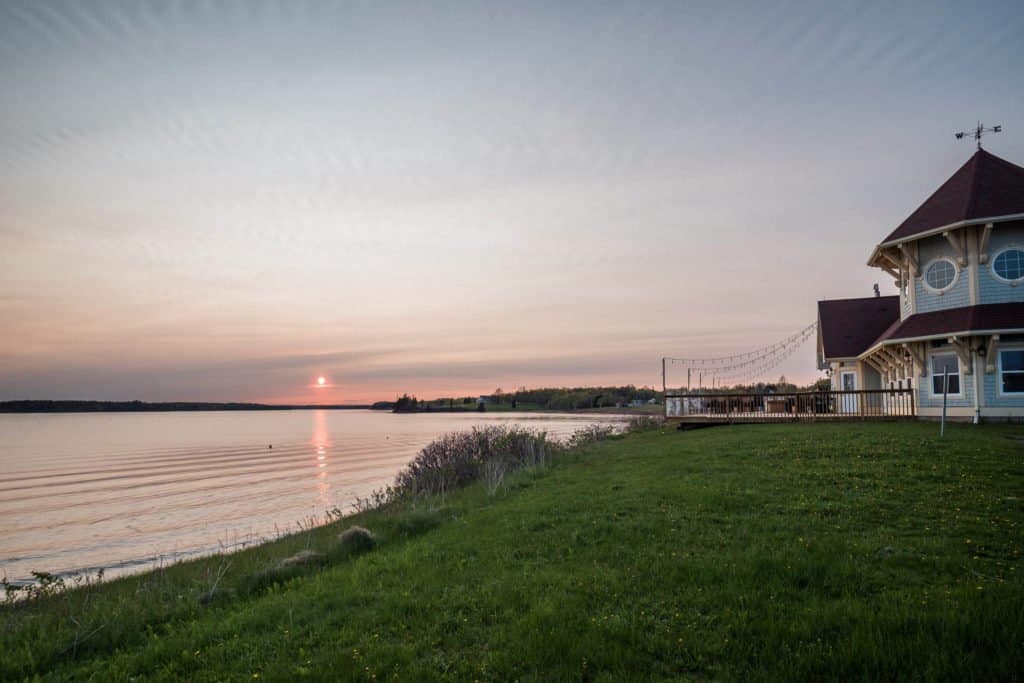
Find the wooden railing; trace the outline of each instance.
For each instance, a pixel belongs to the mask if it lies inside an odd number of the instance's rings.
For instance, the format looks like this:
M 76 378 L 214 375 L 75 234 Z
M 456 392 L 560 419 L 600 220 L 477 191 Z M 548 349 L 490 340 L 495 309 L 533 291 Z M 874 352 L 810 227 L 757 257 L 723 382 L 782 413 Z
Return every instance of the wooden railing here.
M 685 421 L 702 422 L 722 421 L 729 422 L 774 422 L 861 419 L 893 420 L 913 418 L 916 414 L 913 388 L 872 390 L 795 392 L 770 394 L 732 393 L 692 393 L 667 391 L 665 395 L 665 418 Z

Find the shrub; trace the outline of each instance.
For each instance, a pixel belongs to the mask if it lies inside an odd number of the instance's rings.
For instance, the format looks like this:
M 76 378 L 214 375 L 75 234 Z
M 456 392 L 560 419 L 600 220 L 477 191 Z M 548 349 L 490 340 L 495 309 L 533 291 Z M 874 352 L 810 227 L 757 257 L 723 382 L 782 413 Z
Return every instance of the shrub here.
M 639 415 L 631 418 L 627 424 L 626 431 L 631 432 L 647 431 L 659 428 L 664 425 L 664 418 L 660 416 L 650 415 Z
M 357 500 L 356 507 L 361 511 L 381 508 L 398 500 L 412 500 L 446 493 L 482 480 L 487 482 L 489 492 L 495 492 L 509 472 L 528 467 L 539 467 L 546 464 L 553 444 L 547 440 L 546 433 L 527 430 L 518 427 L 488 426 L 465 432 L 448 433 L 429 443 L 397 476 L 393 485 L 374 492 L 367 498 Z
M 376 544 L 376 539 L 373 533 L 367 529 L 359 526 L 352 526 L 347 529 L 338 536 L 338 542 L 339 546 L 346 554 L 355 556 L 372 550 Z
M 616 434 L 616 430 L 613 426 L 607 425 L 588 425 L 588 426 L 578 429 L 570 436 L 567 442 L 568 449 L 577 448 L 593 443 L 599 442 L 608 439 Z

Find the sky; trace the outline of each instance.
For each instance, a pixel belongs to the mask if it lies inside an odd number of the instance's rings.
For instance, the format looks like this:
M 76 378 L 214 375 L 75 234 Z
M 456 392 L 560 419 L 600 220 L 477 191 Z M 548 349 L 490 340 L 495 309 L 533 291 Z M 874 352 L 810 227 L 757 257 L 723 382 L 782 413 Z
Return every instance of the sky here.
M 345 403 L 385 400 L 407 391 L 423 397 L 475 395 L 503 388 L 608 384 L 661 385 L 661 356 L 723 356 L 772 343 L 814 321 L 819 299 L 896 293 L 890 277 L 865 265 L 872 248 L 973 154 L 973 142 L 952 137 L 980 120 L 1005 127 L 985 149 L 1024 165 L 1024 4 L 1008 3 L 600 2 L 57 2 L 0 0 L 0 398 Z M 809 382 L 818 377 L 812 341 L 768 375 Z

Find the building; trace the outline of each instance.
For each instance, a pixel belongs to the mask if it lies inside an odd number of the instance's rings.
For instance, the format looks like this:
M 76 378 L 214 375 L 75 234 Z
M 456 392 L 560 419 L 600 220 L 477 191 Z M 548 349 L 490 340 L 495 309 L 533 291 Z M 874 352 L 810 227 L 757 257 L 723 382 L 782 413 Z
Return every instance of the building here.
M 1024 169 L 980 149 L 913 213 L 875 247 L 866 264 L 893 276 L 899 296 L 823 301 L 818 303 L 818 367 L 829 372 L 833 390 L 911 388 L 918 417 L 937 417 L 942 409 L 944 377 L 948 371 L 948 415 L 956 420 L 1024 419 Z

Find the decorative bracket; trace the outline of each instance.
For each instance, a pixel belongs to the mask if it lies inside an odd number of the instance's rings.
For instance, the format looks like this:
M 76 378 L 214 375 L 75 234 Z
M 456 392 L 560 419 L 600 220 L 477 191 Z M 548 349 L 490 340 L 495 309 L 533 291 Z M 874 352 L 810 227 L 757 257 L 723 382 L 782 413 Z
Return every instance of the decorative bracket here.
M 993 227 L 993 223 L 987 223 L 984 227 L 981 235 L 979 249 L 979 260 L 982 265 L 988 262 L 988 247 Z
M 879 362 L 876 358 L 870 357 L 864 357 L 864 362 L 876 370 L 884 378 L 888 379 L 888 374 L 889 370 L 883 363 Z
M 903 265 L 898 259 L 883 250 L 880 254 L 882 258 L 882 261 L 878 263 L 878 267 L 895 278 L 900 279 Z
M 898 247 L 909 265 L 912 276 L 919 276 L 919 269 L 917 260 L 909 247 L 904 243 L 900 243 Z
M 888 363 L 892 370 L 893 379 L 897 379 L 902 376 L 903 377 L 913 374 L 907 372 L 906 363 L 902 356 L 885 347 L 879 348 L 879 353 Z
M 920 369 L 919 373 L 921 377 L 927 377 L 927 369 L 923 355 L 916 352 L 911 344 L 903 343 L 902 346 L 905 351 L 910 354 L 913 360 Z
M 989 339 L 986 346 L 985 365 L 985 373 L 990 374 L 995 372 L 995 355 L 998 351 L 1000 336 L 999 334 L 994 334 Z
M 954 336 L 949 338 L 948 341 L 953 347 L 959 357 L 963 375 L 972 374 L 971 353 L 968 341 Z
M 953 247 L 956 253 L 958 263 L 960 267 L 965 267 L 967 263 L 964 241 L 964 230 L 954 232 L 952 231 L 946 231 L 942 233 Z

